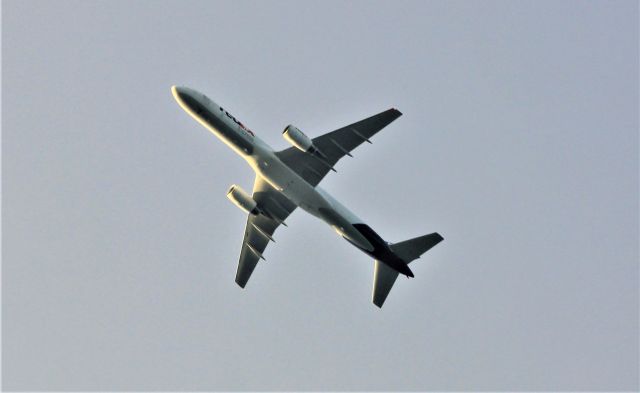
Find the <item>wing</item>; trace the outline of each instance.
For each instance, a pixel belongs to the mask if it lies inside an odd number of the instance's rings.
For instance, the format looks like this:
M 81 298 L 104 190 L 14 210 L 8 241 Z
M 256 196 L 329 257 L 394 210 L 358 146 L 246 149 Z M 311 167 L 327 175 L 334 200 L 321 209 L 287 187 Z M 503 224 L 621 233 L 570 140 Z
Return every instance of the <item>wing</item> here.
M 315 187 L 341 158 L 347 155 L 351 156 L 350 152 L 365 141 L 371 143 L 369 139 L 378 132 L 400 116 L 401 112 L 396 109 L 390 109 L 375 115 L 313 139 L 313 145 L 327 157 L 323 159 L 314 155 L 301 151 L 294 147 L 289 148 L 276 153 L 280 160 L 295 171 L 300 176 Z
M 260 259 L 265 259 L 262 254 L 270 241 L 274 241 L 272 235 L 280 224 L 284 224 L 284 220 L 295 210 L 296 206 L 283 195 L 263 180 L 260 176 L 256 176 L 253 191 L 253 197 L 260 209 L 264 214 L 253 215 L 249 214 L 246 225 L 244 237 L 235 281 L 240 287 L 244 288 L 256 266 Z

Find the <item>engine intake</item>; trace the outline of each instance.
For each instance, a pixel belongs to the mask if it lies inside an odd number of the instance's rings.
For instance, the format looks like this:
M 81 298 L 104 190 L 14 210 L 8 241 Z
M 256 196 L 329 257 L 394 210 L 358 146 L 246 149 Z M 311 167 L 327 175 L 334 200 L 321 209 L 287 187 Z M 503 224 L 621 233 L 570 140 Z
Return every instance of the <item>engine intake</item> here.
M 313 143 L 310 138 L 306 136 L 303 132 L 293 125 L 289 125 L 284 129 L 283 134 L 284 139 L 288 141 L 292 145 L 304 152 L 308 152 L 314 148 Z
M 260 210 L 257 206 L 257 202 L 246 192 L 238 185 L 232 185 L 229 189 L 227 193 L 227 198 L 233 203 L 241 209 L 246 212 L 250 214 L 256 215 L 260 213 Z
M 312 140 L 308 137 L 300 130 L 296 126 L 290 125 L 284 129 L 283 134 L 284 139 L 288 141 L 292 145 L 301 151 L 306 152 L 319 157 L 326 160 L 326 155 L 322 153 L 319 149 L 317 149 Z

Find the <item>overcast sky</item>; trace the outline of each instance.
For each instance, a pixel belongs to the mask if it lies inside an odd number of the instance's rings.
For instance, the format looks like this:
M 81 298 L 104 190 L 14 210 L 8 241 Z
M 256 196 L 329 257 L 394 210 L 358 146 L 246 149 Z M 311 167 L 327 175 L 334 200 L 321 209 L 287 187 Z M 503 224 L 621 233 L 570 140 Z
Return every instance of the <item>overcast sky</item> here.
M 2 1 L 2 355 L 3 389 L 19 390 L 639 390 L 638 159 L 638 2 L 565 2 L 319 2 Z M 244 291 L 234 281 L 246 216 L 224 197 L 231 183 L 251 190 L 254 174 L 244 161 L 186 114 L 170 95 L 171 84 L 190 86 L 210 96 L 277 150 L 288 147 L 280 132 L 290 122 L 313 137 L 395 106 L 405 114 L 339 164 L 321 184 L 391 243 L 438 230 L 446 240 L 411 265 L 415 279 L 399 278 L 382 310 L 371 304 L 373 260 L 337 236 L 327 225 L 298 209 L 278 231 Z

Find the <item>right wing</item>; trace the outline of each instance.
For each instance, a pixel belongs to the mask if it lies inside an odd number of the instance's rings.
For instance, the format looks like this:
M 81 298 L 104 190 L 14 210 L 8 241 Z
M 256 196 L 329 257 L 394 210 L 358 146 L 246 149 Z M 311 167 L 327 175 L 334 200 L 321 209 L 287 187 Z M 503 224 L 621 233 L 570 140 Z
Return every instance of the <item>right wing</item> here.
M 301 151 L 294 146 L 276 153 L 280 160 L 313 186 L 315 187 L 341 158 L 347 155 L 351 156 L 350 152 L 365 141 L 371 143 L 369 139 L 378 132 L 400 116 L 401 112 L 396 109 L 390 109 L 373 116 L 317 137 L 312 140 L 315 147 L 326 156 L 325 160 L 311 154 Z
M 244 288 L 257 264 L 260 259 L 265 259 L 262 255 L 269 241 L 273 241 L 272 235 L 280 224 L 295 210 L 296 206 L 283 195 L 266 182 L 260 176 L 256 176 L 253 189 L 253 198 L 257 203 L 259 208 L 269 216 L 262 214 L 255 215 L 249 214 L 246 225 L 244 237 L 235 281 L 240 287 Z

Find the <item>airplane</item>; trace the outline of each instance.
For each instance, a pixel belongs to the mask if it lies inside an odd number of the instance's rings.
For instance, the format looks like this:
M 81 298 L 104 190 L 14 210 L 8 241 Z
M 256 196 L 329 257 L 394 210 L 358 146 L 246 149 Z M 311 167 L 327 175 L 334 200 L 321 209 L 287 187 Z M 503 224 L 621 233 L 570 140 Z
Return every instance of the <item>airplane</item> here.
M 174 98 L 185 111 L 247 161 L 256 174 L 251 196 L 238 185 L 232 185 L 227 192 L 228 199 L 248 214 L 235 282 L 244 289 L 259 260 L 265 260 L 263 254 L 269 242 L 275 242 L 272 235 L 281 224 L 286 226 L 285 219 L 298 207 L 325 222 L 350 243 L 374 259 L 374 274 L 372 300 L 377 307 L 382 307 L 399 274 L 415 277 L 408 264 L 442 241 L 443 237 L 436 232 L 397 243 L 387 243 L 371 228 L 318 185 L 329 171 L 335 171 L 334 166 L 344 155 L 352 157 L 351 151 L 364 142 L 371 143 L 370 138 L 400 116 L 401 112 L 393 108 L 347 126 L 311 139 L 293 125 L 288 125 L 281 134 L 293 146 L 277 152 L 256 136 L 254 132 L 205 95 L 191 88 L 172 86 L 171 91 Z

